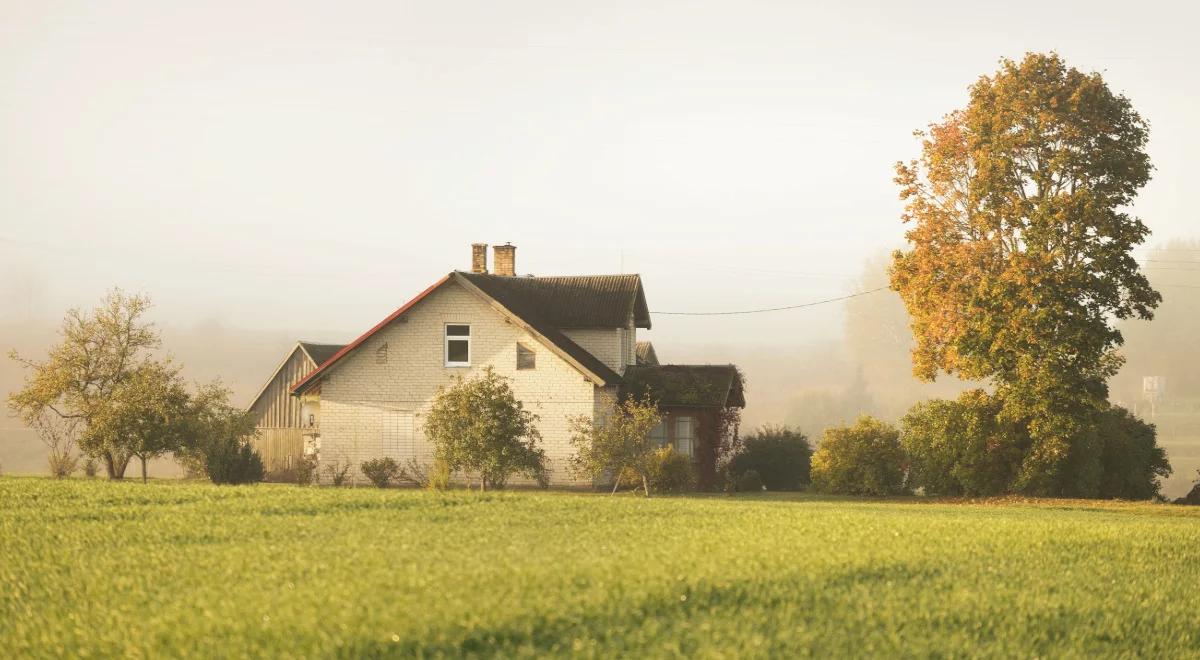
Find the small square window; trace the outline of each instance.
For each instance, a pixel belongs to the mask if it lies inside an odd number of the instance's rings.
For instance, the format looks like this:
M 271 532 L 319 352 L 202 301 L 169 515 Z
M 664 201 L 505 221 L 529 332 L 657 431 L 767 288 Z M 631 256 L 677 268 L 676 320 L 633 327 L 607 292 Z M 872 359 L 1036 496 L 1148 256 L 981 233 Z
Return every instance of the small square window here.
M 518 343 L 516 348 L 517 354 L 516 368 L 519 370 L 531 370 L 536 368 L 536 354 L 533 350 L 524 344 Z
M 470 366 L 470 351 L 471 333 L 469 325 L 461 324 L 447 324 L 445 328 L 445 366 Z

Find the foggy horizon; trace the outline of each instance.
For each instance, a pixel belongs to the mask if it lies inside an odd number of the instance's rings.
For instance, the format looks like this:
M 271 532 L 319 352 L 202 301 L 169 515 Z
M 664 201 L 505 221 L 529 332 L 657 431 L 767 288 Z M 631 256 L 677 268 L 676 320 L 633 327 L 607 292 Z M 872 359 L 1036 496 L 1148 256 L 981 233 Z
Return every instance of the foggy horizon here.
M 1089 4 L 1087 13 L 1038 3 L 1043 20 L 1030 24 L 1019 10 L 997 15 L 975 8 L 915 14 L 887 3 L 821 8 L 703 3 L 682 11 L 623 4 L 599 13 L 577 3 L 445 4 L 404 8 L 369 4 L 354 12 L 316 6 L 295 14 L 282 2 L 247 8 L 233 3 L 184 8 L 134 1 L 117 6 L 6 4 L 0 42 L 0 264 L 5 302 L 18 318 L 58 318 L 68 306 L 89 306 L 113 286 L 151 294 L 160 323 L 210 322 L 326 340 L 353 338 L 449 270 L 467 268 L 470 242 L 515 243 L 518 272 L 541 274 L 640 272 L 653 311 L 702 311 L 781 306 L 838 296 L 854 290 L 864 261 L 903 244 L 892 164 L 917 156 L 919 144 L 910 134 L 967 102 L 967 87 L 1002 58 L 1055 49 L 1081 71 L 1097 71 L 1150 122 L 1154 175 L 1133 209 L 1154 232 L 1146 247 L 1193 236 L 1197 212 L 1184 205 L 1188 155 L 1200 149 L 1197 85 L 1188 65 L 1200 52 L 1171 3 L 1147 3 L 1138 14 L 1112 21 L 1114 4 Z M 735 332 L 754 343 L 806 336 L 834 340 L 839 317 L 830 307 L 737 318 L 657 317 L 649 336 L 666 348 Z M 978 16 L 969 37 L 954 29 Z

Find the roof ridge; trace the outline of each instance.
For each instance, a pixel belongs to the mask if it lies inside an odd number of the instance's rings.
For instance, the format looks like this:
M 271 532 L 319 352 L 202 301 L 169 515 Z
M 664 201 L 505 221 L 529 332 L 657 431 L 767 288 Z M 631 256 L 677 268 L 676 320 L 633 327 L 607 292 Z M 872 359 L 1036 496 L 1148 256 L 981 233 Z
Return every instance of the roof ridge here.
M 602 277 L 632 277 L 641 278 L 641 273 L 606 273 L 584 274 L 542 275 L 533 275 L 535 274 L 510 276 L 508 275 L 499 275 L 495 273 L 478 273 L 471 271 L 456 270 L 455 272 L 473 276 L 484 276 L 518 281 L 525 280 L 548 279 L 576 279 Z

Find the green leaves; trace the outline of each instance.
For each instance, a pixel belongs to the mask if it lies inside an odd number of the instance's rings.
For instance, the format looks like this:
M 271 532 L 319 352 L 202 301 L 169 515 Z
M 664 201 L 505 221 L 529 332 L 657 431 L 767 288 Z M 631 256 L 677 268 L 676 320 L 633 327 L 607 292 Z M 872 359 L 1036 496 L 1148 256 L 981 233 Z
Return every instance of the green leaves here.
M 822 493 L 883 496 L 905 493 L 905 456 L 899 441 L 899 433 L 893 426 L 877 419 L 863 415 L 852 426 L 836 426 L 825 430 L 821 443 L 811 459 L 811 476 L 813 488 Z
M 896 165 L 911 249 L 895 255 L 890 276 L 911 317 L 916 344 L 913 354 L 914 373 L 930 381 L 940 372 L 993 381 L 1014 416 L 1030 418 L 1035 446 L 1024 469 L 1026 482 L 1053 491 L 1069 453 L 1069 443 L 1091 412 L 1107 406 L 1107 381 L 1119 370 L 1122 337 L 1113 324 L 1114 319 L 1150 318 L 1162 296 L 1152 289 L 1129 252 L 1149 234 L 1145 224 L 1123 211 L 1149 179 L 1152 167 L 1145 149 L 1149 129 L 1126 98 L 1111 92 L 1099 74 L 1085 74 L 1068 67 L 1058 55 L 1029 54 L 1019 62 L 1005 60 L 995 75 L 982 77 L 971 89 L 969 104 L 930 128 L 919 161 Z
M 572 460 L 572 468 L 577 475 L 595 480 L 606 478 L 618 480 L 622 472 L 627 470 L 641 479 L 646 497 L 650 494 L 649 482 L 655 467 L 655 452 L 658 448 L 649 437 L 650 433 L 662 420 L 656 403 L 647 397 L 640 400 L 632 398 L 607 402 L 605 414 L 598 419 L 588 416 L 576 417 L 568 420 L 576 453 Z
M 480 476 L 481 490 L 489 485 L 502 486 L 512 474 L 520 473 L 545 483 L 545 453 L 538 445 L 542 437 L 536 427 L 537 416 L 524 409 L 522 402 L 516 399 L 506 379 L 498 374 L 489 366 L 478 376 L 469 380 L 460 377 L 452 387 L 439 389 L 434 402 L 425 420 L 425 432 L 436 448 L 437 456 L 453 471 L 462 471 Z

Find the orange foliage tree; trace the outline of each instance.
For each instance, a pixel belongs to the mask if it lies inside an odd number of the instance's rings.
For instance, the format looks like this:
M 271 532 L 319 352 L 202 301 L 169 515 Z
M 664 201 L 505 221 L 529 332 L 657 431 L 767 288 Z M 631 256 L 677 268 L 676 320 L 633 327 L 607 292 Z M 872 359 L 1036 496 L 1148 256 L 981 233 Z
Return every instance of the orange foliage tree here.
M 1005 403 L 1002 415 L 1027 423 L 1033 443 L 1024 460 L 1017 488 L 1043 494 L 1088 494 L 1075 484 L 1076 443 L 1082 442 L 1107 404 L 1107 383 L 1123 362 L 1116 349 L 1124 342 L 1114 320 L 1151 317 L 1161 298 L 1141 272 L 1130 251 L 1147 237 L 1148 227 L 1125 210 L 1150 177 L 1152 166 L 1145 150 L 1149 128 L 1125 96 L 1112 92 L 1100 75 L 1070 68 L 1057 54 L 1028 54 L 1019 62 L 1004 59 L 995 75 L 981 77 L 971 88 L 969 103 L 917 135 L 923 138 L 920 159 L 896 165 L 910 249 L 893 254 L 890 285 L 900 294 L 910 315 L 916 343 L 913 352 L 914 374 L 932 381 L 940 370 L 967 379 L 990 380 Z

